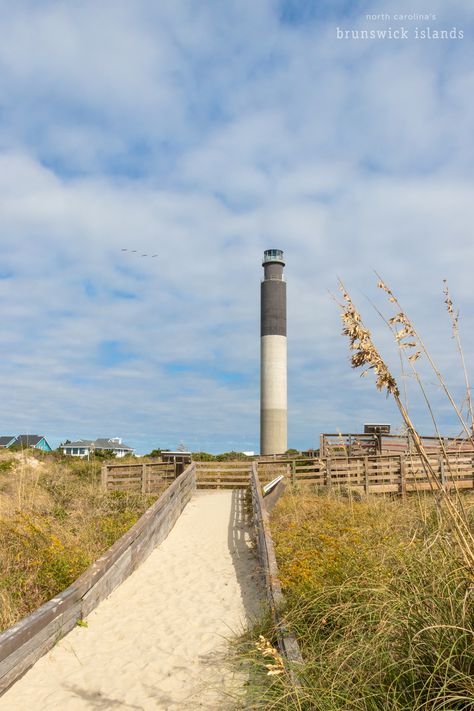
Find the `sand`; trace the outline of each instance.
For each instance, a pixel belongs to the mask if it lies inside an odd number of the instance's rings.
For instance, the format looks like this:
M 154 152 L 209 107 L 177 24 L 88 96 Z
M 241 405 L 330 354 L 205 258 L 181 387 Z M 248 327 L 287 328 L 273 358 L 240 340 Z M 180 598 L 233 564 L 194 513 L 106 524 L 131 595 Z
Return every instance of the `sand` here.
M 89 615 L 87 628 L 77 627 L 64 638 L 0 699 L 0 711 L 32 711 L 102 709 L 178 710 L 231 708 L 242 691 L 244 679 L 241 672 L 236 674 L 226 657 L 230 639 L 241 633 L 261 610 L 263 596 L 257 564 L 245 518 L 243 492 L 239 491 L 198 492 L 185 509 L 168 537 L 131 576 Z

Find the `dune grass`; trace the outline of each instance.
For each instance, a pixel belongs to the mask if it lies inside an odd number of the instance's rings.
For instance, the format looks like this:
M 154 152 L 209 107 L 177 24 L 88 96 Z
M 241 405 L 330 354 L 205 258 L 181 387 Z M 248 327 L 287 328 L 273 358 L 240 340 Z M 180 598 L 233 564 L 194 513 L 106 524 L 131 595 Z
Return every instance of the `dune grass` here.
M 53 455 L 49 456 L 26 453 L 0 454 L 0 630 L 5 629 L 52 597 L 70 584 L 116 540 L 132 526 L 157 497 L 123 492 L 104 492 L 100 486 L 100 463 L 68 460 Z
M 303 687 L 296 698 L 285 675 L 268 676 L 266 661 L 259 652 L 257 639 L 260 634 L 272 639 L 271 624 L 265 623 L 245 640 L 246 653 L 255 663 L 248 708 L 283 709 L 298 708 L 319 711 L 379 711 L 384 708 L 399 711 L 451 711 L 472 709 L 474 705 L 474 670 L 472 581 L 466 569 L 450 524 L 441 514 L 433 495 L 407 499 L 370 498 L 361 501 L 297 490 L 283 496 L 272 516 L 272 529 L 287 606 L 286 616 L 299 641 L 305 662 L 299 672 Z M 471 525 L 474 517 L 474 498 L 465 497 L 464 502 Z

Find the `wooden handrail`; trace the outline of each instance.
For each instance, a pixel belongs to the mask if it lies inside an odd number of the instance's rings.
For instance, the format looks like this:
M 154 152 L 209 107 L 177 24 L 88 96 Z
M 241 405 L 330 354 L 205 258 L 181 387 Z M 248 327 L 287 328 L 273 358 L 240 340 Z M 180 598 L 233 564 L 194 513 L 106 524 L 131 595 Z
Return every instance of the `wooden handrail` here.
M 287 662 L 288 671 L 295 687 L 299 688 L 301 684 L 294 669 L 295 664 L 301 664 L 303 660 L 296 637 L 287 628 L 283 618 L 283 613 L 285 602 L 278 575 L 278 569 L 269 522 L 269 517 L 262 494 L 256 463 L 253 463 L 250 478 L 250 482 L 258 556 L 263 570 L 268 601 L 277 632 L 280 650 Z

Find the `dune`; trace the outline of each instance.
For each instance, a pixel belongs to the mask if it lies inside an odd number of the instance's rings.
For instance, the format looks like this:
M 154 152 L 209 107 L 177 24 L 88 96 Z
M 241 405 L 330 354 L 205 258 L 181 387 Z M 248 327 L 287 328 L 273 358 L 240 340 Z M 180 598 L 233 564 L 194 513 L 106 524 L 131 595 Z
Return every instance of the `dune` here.
M 0 698 L 0 711 L 12 711 L 30 709 L 72 711 L 88 709 L 141 709 L 146 710 L 229 709 L 243 692 L 244 672 L 236 672 L 226 658 L 230 639 L 241 633 L 261 611 L 264 597 L 244 507 L 245 491 L 199 491 L 190 501 L 168 537 L 129 578 L 87 617 L 87 627 L 77 626 Z

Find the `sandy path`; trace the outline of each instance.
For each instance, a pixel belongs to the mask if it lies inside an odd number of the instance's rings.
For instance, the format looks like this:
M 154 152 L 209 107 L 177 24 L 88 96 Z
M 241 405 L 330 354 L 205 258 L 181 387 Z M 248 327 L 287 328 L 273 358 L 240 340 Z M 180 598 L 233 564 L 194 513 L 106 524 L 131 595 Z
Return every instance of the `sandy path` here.
M 188 505 L 168 537 L 131 576 L 89 615 L 87 628 L 76 627 L 64 638 L 0 699 L 0 710 L 5 711 L 32 711 L 102 709 L 178 710 L 204 708 L 224 709 L 230 704 L 224 700 L 239 692 L 242 682 L 223 661 L 229 638 L 242 631 L 248 620 L 258 614 L 261 596 L 258 573 L 243 510 L 243 492 L 205 492 L 197 493 Z

